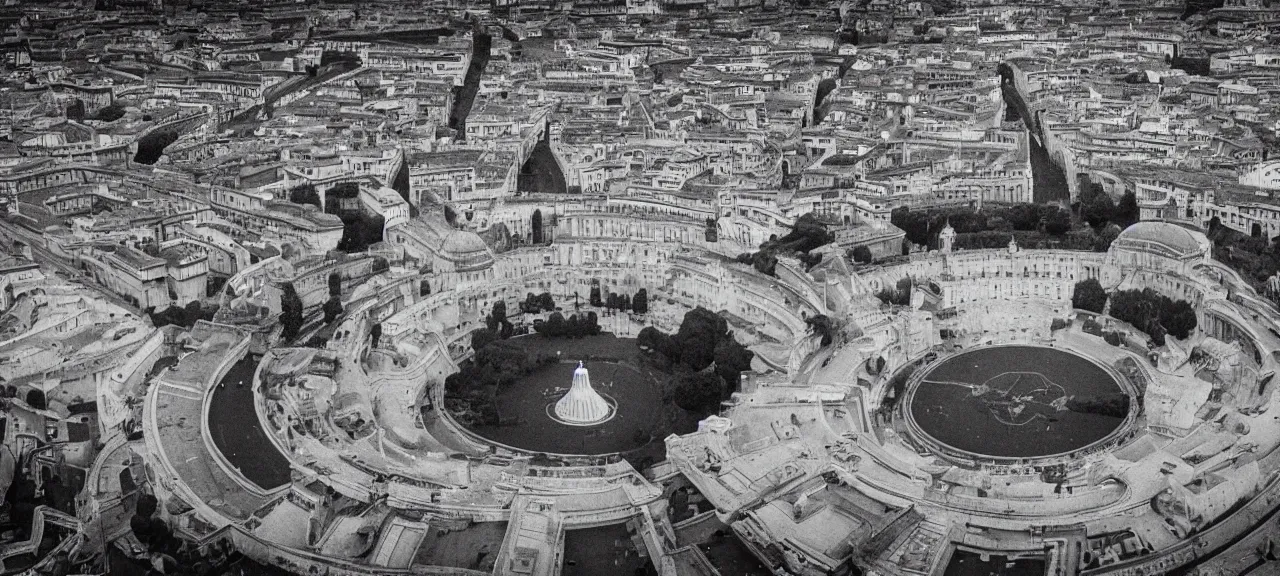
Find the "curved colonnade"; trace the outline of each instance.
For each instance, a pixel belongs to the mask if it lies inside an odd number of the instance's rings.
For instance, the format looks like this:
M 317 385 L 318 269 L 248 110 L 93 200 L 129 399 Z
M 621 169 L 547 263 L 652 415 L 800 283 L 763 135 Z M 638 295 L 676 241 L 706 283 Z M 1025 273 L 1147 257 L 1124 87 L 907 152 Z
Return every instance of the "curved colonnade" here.
M 643 529 L 653 558 L 675 542 L 662 513 L 662 490 L 618 457 L 545 455 L 493 444 L 460 427 L 443 409 L 443 379 L 471 354 L 467 341 L 495 300 L 520 301 L 526 292 L 550 291 L 559 302 L 572 302 L 574 291 L 587 292 L 581 281 L 590 277 L 620 288 L 649 290 L 652 312 L 646 317 L 616 318 L 605 328 L 634 333 L 647 323 L 674 331 L 685 311 L 697 305 L 738 311 L 738 322 L 753 321 L 752 331 L 793 339 L 805 324 L 788 305 L 763 302 L 766 281 L 690 241 L 702 235 L 703 222 L 656 222 L 660 229 L 637 231 L 657 240 L 633 241 L 626 247 L 601 220 L 616 220 L 634 230 L 625 213 L 589 214 L 592 225 L 572 226 L 579 234 L 552 246 L 523 248 L 496 256 L 490 281 L 465 282 L 422 296 L 417 273 L 396 268 L 358 290 L 344 302 L 346 311 L 325 349 L 268 349 L 259 365 L 253 386 L 256 419 L 277 449 L 288 457 L 293 481 L 285 486 L 245 492 L 258 500 L 235 507 L 209 493 L 184 486 L 190 472 L 158 445 L 151 460 L 161 497 L 189 503 L 190 511 L 176 518 L 180 530 L 202 542 L 226 538 L 255 559 L 299 572 L 330 567 L 353 573 L 488 573 L 493 566 L 515 566 L 537 556 L 535 573 L 558 574 L 565 530 L 628 522 Z M 505 522 L 504 536 L 489 549 L 488 568 L 478 571 L 453 557 L 435 565 L 423 551 L 442 524 L 464 533 L 471 527 Z M 238 288 L 235 300 L 270 306 L 270 290 L 262 289 L 292 267 L 260 266 L 227 283 Z M 215 474 L 251 486 L 213 446 L 206 444 Z M 227 324 L 201 323 L 200 328 L 240 342 Z M 642 250 L 651 256 L 619 264 L 621 250 Z M 148 417 L 148 438 L 166 436 L 166 426 Z M 793 355 L 785 345 L 774 352 L 782 365 Z M 376 345 L 368 333 L 375 322 L 383 329 Z M 220 348 L 209 353 L 231 362 L 231 350 Z M 213 394 L 217 378 L 208 380 L 202 394 Z M 152 392 L 148 405 L 159 405 L 159 392 Z M 197 358 L 185 356 L 176 371 Z M 217 527 L 201 534 L 197 527 Z
M 673 568 L 685 522 L 672 523 L 664 496 L 681 482 L 696 490 L 764 563 L 799 574 L 823 574 L 851 563 L 888 574 L 941 573 L 957 549 L 1037 554 L 1068 573 L 1116 573 L 1193 562 L 1253 528 L 1240 513 L 1272 501 L 1280 428 L 1267 414 L 1280 336 L 1251 327 L 1273 311 L 1239 304 L 1227 294 L 1253 294 L 1167 225 L 1143 223 L 1125 232 L 1108 254 L 1006 250 L 919 254 L 900 264 L 851 271 L 829 261 L 808 270 L 784 257 L 773 279 L 717 255 L 739 249 L 700 242 L 628 241 L 582 235 L 497 255 L 493 278 L 420 297 L 415 273 L 396 270 L 353 302 L 326 349 L 279 349 L 264 356 L 253 385 L 257 421 L 290 462 L 291 484 L 221 499 L 204 487 L 221 486 L 217 471 L 185 469 L 166 446 L 147 461 L 161 497 L 188 505 L 176 524 L 199 541 L 229 538 L 250 557 L 298 572 L 334 568 L 350 573 L 559 573 L 566 529 L 628 522 L 661 572 Z M 651 314 L 626 320 L 628 331 L 648 323 L 670 331 L 693 305 L 727 311 L 733 327 L 771 370 L 745 377 L 741 390 L 694 433 L 666 438 L 667 458 L 648 478 L 620 459 L 533 454 L 488 443 L 458 426 L 442 409 L 443 381 L 469 353 L 465 339 L 495 300 L 519 301 L 525 292 L 550 291 L 563 303 L 594 277 L 619 286 L 632 277 L 650 292 Z M 1124 425 L 1106 439 L 1078 452 L 1046 460 L 1006 461 L 940 451 L 918 440 L 895 389 L 899 370 L 922 359 L 1000 343 L 1052 345 L 1095 359 L 1122 382 L 1132 404 Z M 1086 317 L 1069 306 L 1074 283 L 1094 277 L 1109 289 L 1146 287 L 1203 304 L 1199 329 L 1187 339 L 1145 354 L 1138 346 L 1114 346 L 1081 329 Z M 432 557 L 430 535 L 443 527 L 464 535 L 479 525 L 500 532 L 477 565 Z M 154 386 L 147 400 L 148 445 L 167 434 L 153 407 L 164 394 L 198 396 L 199 388 L 178 382 Z M 911 307 L 885 307 L 873 294 L 907 276 L 921 288 Z M 233 354 L 227 326 L 205 324 L 201 352 L 212 358 Z M 834 344 L 822 348 L 803 322 L 810 314 L 827 314 L 839 328 Z M 1105 547 L 1127 524 L 1142 553 L 1127 557 Z M 1105 317 L 1088 318 L 1141 343 L 1137 330 Z M 618 259 L 616 249 L 653 251 L 646 258 Z M 604 221 L 626 214 L 592 213 L 562 216 Z M 376 345 L 367 335 L 375 322 L 384 330 Z M 1195 532 L 1205 546 L 1184 545 Z

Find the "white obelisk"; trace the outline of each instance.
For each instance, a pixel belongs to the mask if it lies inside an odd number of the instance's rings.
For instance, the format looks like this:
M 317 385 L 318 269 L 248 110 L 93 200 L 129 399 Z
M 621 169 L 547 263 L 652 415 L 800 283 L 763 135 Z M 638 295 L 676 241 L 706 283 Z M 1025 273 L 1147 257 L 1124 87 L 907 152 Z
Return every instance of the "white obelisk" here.
M 608 402 L 591 387 L 588 371 L 580 360 L 579 365 L 574 372 L 570 391 L 556 403 L 554 408 L 556 416 L 565 423 L 576 425 L 587 425 L 603 421 L 609 418 L 612 409 Z

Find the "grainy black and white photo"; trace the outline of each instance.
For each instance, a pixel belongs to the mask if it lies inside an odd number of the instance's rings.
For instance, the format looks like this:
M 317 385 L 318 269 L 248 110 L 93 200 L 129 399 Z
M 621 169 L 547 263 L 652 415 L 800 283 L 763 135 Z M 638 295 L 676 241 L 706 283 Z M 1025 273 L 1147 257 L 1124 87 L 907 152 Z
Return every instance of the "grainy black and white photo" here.
M 1280 576 L 1280 221 L 1280 0 L 1 0 L 0 26 L 0 576 Z

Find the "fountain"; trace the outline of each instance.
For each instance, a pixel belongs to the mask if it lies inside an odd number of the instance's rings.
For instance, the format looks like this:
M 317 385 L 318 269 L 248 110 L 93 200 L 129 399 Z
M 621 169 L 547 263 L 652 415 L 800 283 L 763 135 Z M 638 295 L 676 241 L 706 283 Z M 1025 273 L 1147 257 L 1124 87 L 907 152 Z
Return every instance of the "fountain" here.
M 601 455 L 643 450 L 660 457 L 663 438 L 672 433 L 687 433 L 697 430 L 697 417 L 663 401 L 661 381 L 665 374 L 643 368 L 643 354 L 632 339 L 620 339 L 610 335 L 598 335 L 574 343 L 584 350 L 562 352 L 563 360 L 541 366 L 511 386 L 500 387 L 495 399 L 502 417 L 502 423 L 474 425 L 470 430 L 492 442 L 525 451 L 564 455 Z M 517 340 L 535 353 L 554 356 L 563 343 L 559 340 L 529 337 Z M 595 358 L 583 364 L 577 361 L 588 354 Z M 600 398 L 608 409 L 599 409 Z
M 556 419 L 565 424 L 577 426 L 586 426 L 601 423 L 611 418 L 615 412 L 614 406 L 591 387 L 588 371 L 580 360 L 579 365 L 573 374 L 571 387 L 568 393 L 556 402 L 554 406 L 554 414 Z

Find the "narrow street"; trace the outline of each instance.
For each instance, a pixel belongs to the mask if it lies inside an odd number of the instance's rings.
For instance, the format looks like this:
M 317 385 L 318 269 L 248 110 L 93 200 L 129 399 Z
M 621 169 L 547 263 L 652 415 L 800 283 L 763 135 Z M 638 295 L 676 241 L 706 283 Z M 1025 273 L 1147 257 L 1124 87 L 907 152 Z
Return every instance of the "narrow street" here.
M 1070 201 L 1070 191 L 1066 176 L 1062 168 L 1053 163 L 1047 150 L 1037 139 L 1029 137 L 1030 151 L 1033 179 L 1033 197 L 1035 203 L 1044 203 L 1062 201 Z M 1022 97 L 1011 84 L 1005 82 L 1002 86 L 1002 95 L 1006 103 L 1008 118 L 1021 120 L 1028 134 L 1039 136 L 1037 127 Z

